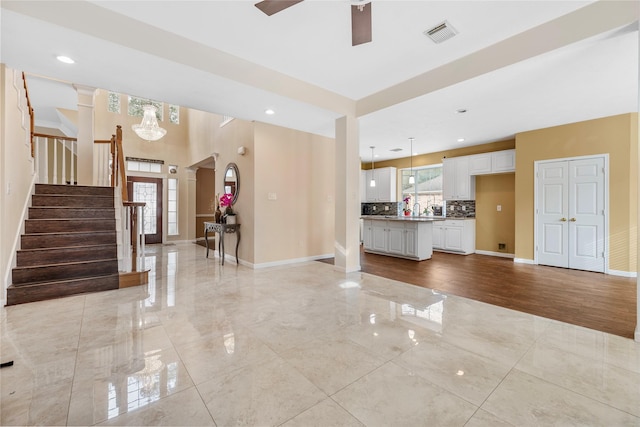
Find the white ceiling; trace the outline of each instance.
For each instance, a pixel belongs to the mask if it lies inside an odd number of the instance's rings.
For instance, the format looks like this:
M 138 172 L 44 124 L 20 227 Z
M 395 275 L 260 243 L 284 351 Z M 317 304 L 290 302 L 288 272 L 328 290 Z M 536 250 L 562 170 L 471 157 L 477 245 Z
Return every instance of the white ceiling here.
M 350 46 L 350 1 L 307 0 L 269 17 L 253 6 L 253 1 L 76 1 L 72 2 L 1 1 L 1 61 L 12 67 L 57 80 L 102 88 L 249 120 L 261 121 L 333 137 L 335 119 L 349 112 L 359 111 L 360 151 L 363 161 L 371 161 L 370 145 L 376 147 L 377 160 L 409 156 L 408 137 L 415 137 L 414 152 L 423 153 L 511 138 L 518 132 L 638 110 L 638 49 L 637 2 L 608 2 L 596 21 L 581 13 L 603 2 L 581 1 L 421 1 L 373 0 L 372 7 L 373 42 L 355 47 Z M 447 19 L 460 33 L 442 44 L 434 44 L 421 33 Z M 29 89 L 45 111 L 45 83 Z M 75 65 L 63 65 L 54 59 L 61 53 L 76 59 Z M 277 110 L 274 116 L 264 115 L 266 107 Z M 454 112 L 461 108 L 469 110 L 463 115 Z M 47 122 L 56 119 L 45 112 Z

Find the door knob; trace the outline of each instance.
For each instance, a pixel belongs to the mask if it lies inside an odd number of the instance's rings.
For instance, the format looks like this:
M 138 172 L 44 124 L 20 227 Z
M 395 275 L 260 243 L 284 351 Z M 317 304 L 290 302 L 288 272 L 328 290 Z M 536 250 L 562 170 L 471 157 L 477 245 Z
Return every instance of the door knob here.
M 561 222 L 566 222 L 567 220 L 567 219 L 563 217 L 563 218 L 560 219 Z
M 576 220 L 575 216 L 574 218 L 571 218 L 570 220 L 571 222 L 575 222 Z

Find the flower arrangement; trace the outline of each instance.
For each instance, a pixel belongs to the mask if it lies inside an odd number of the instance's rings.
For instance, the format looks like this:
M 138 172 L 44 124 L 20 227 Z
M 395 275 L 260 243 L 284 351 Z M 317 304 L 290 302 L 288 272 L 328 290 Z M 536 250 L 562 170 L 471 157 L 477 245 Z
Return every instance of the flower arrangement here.
M 229 193 L 226 193 L 219 197 L 220 203 L 221 208 L 225 208 L 224 212 L 225 216 L 231 215 L 235 215 L 234 214 L 232 207 L 233 199 L 233 194 Z
M 403 209 L 403 210 L 406 216 L 407 215 L 411 213 L 411 208 L 410 210 L 409 205 L 411 200 L 411 196 L 407 196 L 403 198 L 403 201 L 405 205 Z

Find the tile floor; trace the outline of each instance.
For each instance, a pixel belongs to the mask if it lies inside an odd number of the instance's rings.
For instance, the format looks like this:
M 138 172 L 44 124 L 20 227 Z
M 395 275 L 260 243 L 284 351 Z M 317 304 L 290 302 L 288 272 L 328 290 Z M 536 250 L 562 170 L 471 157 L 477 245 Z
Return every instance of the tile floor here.
M 640 343 L 614 336 L 362 273 L 343 275 L 326 263 L 312 262 L 256 271 L 228 262 L 223 268 L 216 258 L 204 259 L 204 248 L 190 243 L 147 248 L 147 265 L 152 269 L 148 286 L 0 308 L 1 361 L 15 360 L 14 366 L 0 370 L 1 393 L 0 416 L 1 425 L 147 425 L 422 426 L 518 426 L 561 425 L 640 426 Z

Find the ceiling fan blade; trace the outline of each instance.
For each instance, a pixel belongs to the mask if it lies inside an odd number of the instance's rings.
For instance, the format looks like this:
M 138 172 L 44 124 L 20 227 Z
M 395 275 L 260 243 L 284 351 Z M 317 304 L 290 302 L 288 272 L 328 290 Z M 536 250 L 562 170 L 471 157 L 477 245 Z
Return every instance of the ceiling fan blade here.
M 255 6 L 267 15 L 270 16 L 300 2 L 304 0 L 265 0 L 255 4 Z
M 352 32 L 352 46 L 370 42 L 372 41 L 371 3 L 371 2 L 361 5 L 352 5 L 351 8 Z

